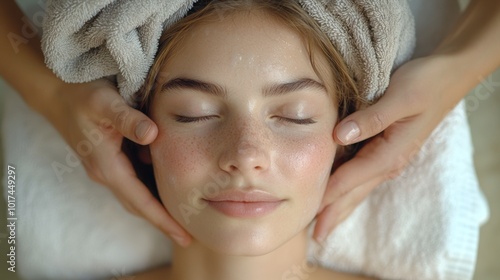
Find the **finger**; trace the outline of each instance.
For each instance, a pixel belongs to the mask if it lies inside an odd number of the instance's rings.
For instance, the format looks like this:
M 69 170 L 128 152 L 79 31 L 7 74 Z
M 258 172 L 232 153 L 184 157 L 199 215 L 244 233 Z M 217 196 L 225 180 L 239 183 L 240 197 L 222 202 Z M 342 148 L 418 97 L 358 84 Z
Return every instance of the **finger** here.
M 374 178 L 381 176 L 386 179 L 392 179 L 398 176 L 411 161 L 426 142 L 421 139 L 426 139 L 431 131 L 425 127 L 429 124 L 429 119 L 424 117 L 418 117 L 399 121 L 393 124 L 382 133 L 369 140 L 353 158 L 339 166 L 331 176 L 328 185 L 324 200 L 328 203 L 348 192 L 353 188 L 362 184 Z
M 323 242 L 328 234 L 338 225 L 344 221 L 357 207 L 383 180 L 383 178 L 376 178 L 356 188 L 333 203 L 328 205 L 318 214 L 313 236 L 318 242 Z
M 122 135 L 127 138 L 139 144 L 146 145 L 154 141 L 157 135 L 158 131 L 156 124 L 147 116 L 143 113 L 129 106 L 120 95 L 110 94 L 106 95 L 102 94 L 96 98 L 98 100 L 93 102 L 100 102 L 104 104 L 109 104 L 108 108 L 101 106 L 101 107 L 104 118 L 97 121 L 103 126 L 110 125 Z
M 110 171 L 106 177 L 108 184 L 117 197 L 126 205 L 165 233 L 169 235 L 174 239 L 182 246 L 188 245 L 191 239 L 189 234 L 171 217 L 163 206 L 151 193 L 147 188 L 137 177 L 127 157 L 123 153 L 119 153 L 117 160 L 113 160 L 113 168 L 105 169 Z
M 376 103 L 364 109 L 359 110 L 346 117 L 338 124 L 336 126 L 334 130 L 334 138 L 337 143 L 341 145 L 346 145 L 362 141 L 376 135 L 384 130 L 393 123 L 398 120 L 411 115 L 410 105 L 402 106 L 399 96 L 395 98 L 388 93 Z
M 343 222 L 347 218 L 348 218 L 353 211 L 358 207 L 361 202 L 365 200 L 371 192 L 381 184 L 385 180 L 382 178 L 377 178 L 353 190 L 353 192 L 348 194 L 345 198 L 340 200 L 340 206 L 336 206 L 341 210 L 336 211 L 341 214 L 339 214 L 336 220 L 337 222 L 331 226 L 328 232 L 331 232 L 334 228 L 336 226 Z
M 145 145 L 149 144 L 153 142 L 157 135 L 158 131 L 156 124 L 143 113 L 127 106 L 128 107 L 123 107 L 122 111 L 116 112 L 114 116 L 112 116 L 112 120 L 114 120 L 114 127 L 125 137 L 139 144 Z
M 188 233 L 184 231 L 180 225 L 169 215 L 167 211 L 155 197 L 153 197 L 149 190 L 139 181 L 132 177 L 127 178 L 130 189 L 120 195 L 118 193 L 117 195 L 129 209 L 132 209 L 131 213 L 144 218 L 156 227 L 175 240 L 180 246 L 187 246 L 191 241 Z M 121 191 L 118 188 L 117 191 Z
M 359 186 L 376 178 L 382 177 L 387 179 L 387 175 L 393 167 L 393 160 L 395 157 L 397 162 L 398 154 L 404 153 L 404 149 L 397 146 L 381 136 L 377 136 L 368 143 L 357 153 L 355 157 L 339 166 L 330 177 L 328 183 L 322 203 L 322 207 L 327 205 Z

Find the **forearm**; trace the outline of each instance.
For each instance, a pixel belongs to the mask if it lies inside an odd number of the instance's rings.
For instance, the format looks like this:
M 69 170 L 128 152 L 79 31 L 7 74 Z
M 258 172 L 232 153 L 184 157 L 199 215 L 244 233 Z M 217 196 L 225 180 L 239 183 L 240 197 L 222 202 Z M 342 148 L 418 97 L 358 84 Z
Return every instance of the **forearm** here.
M 0 34 L 3 38 L 0 41 L 0 74 L 23 98 L 28 105 L 37 111 L 45 115 L 50 112 L 50 99 L 62 81 L 55 76 L 52 71 L 45 66 L 43 55 L 41 51 L 39 37 L 33 33 L 33 28 L 27 27 L 27 21 L 22 12 L 13 0 L 3 1 L 0 5 Z
M 452 31 L 444 39 L 435 50 L 432 54 L 447 58 L 446 60 L 449 64 L 447 72 L 455 76 L 454 81 L 457 87 L 454 91 L 458 96 L 447 96 L 458 100 L 462 98 L 484 78 L 500 66 L 500 1 L 496 0 L 472 0 L 464 13 L 460 18 Z

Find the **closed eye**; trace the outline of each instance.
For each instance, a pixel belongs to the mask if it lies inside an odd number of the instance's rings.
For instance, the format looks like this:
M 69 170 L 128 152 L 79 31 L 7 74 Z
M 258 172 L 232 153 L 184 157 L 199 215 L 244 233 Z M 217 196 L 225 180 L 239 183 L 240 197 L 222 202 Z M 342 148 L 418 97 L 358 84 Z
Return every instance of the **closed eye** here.
M 175 115 L 175 119 L 177 122 L 184 123 L 192 123 L 206 121 L 218 117 L 214 115 L 196 117 L 192 117 L 177 115 Z
M 287 122 L 295 124 L 303 125 L 307 125 L 316 123 L 316 121 L 315 120 L 311 118 L 302 119 L 286 118 L 287 117 L 274 116 L 280 121 Z

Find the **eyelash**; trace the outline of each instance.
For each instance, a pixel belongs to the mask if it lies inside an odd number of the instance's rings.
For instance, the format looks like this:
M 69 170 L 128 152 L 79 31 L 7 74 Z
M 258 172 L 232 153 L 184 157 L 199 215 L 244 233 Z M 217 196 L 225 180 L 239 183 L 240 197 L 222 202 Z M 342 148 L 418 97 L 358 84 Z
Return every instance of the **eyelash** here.
M 280 121 L 289 122 L 295 124 L 304 125 L 308 125 L 316 123 L 317 122 L 313 119 L 312 118 L 300 119 L 287 118 L 283 117 L 275 116 Z
M 213 118 L 217 116 L 210 116 L 194 117 L 190 117 L 178 115 L 176 115 L 175 118 L 176 121 L 182 123 L 194 123 L 208 120 Z
M 178 115 L 176 115 L 175 118 L 176 121 L 182 123 L 193 123 L 210 120 L 211 119 L 217 117 L 215 116 L 210 116 L 194 117 L 190 117 Z M 316 123 L 316 122 L 313 118 L 299 119 L 287 118 L 283 117 L 275 116 L 279 121 L 283 122 L 287 122 L 300 125 L 308 125 Z

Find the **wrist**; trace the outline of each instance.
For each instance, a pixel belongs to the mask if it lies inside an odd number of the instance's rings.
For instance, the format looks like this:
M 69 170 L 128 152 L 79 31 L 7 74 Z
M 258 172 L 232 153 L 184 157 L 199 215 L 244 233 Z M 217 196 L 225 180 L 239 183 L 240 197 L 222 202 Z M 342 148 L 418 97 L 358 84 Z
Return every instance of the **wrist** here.
M 473 58 L 466 54 L 459 52 L 443 52 L 441 53 L 435 53 L 423 59 L 427 59 L 425 72 L 429 74 L 425 76 L 428 81 L 434 81 L 430 86 L 436 97 L 442 105 L 441 107 L 451 111 L 459 102 L 462 99 L 485 77 L 481 76 L 480 72 L 473 68 L 470 61 Z
M 64 82 L 57 77 L 47 68 L 46 68 L 34 75 L 29 87 L 24 87 L 20 89 L 20 93 L 27 104 L 34 110 L 41 114 L 45 117 L 51 119 L 50 117 L 54 112 L 54 102 L 57 98 L 57 93 L 64 84 Z

